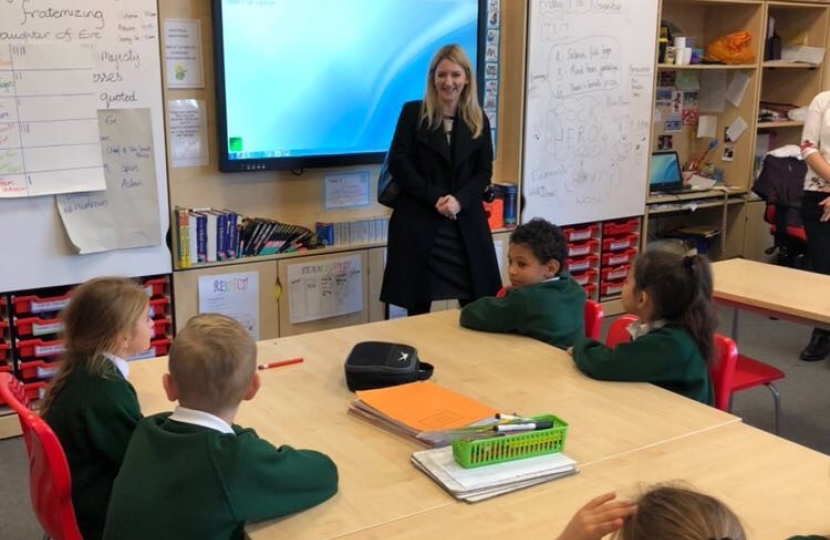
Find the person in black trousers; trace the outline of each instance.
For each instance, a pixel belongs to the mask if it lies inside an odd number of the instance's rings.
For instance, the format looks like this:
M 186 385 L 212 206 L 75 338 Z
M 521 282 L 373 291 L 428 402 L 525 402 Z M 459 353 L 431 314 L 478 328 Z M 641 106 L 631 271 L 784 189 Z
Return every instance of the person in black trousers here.
M 495 294 L 502 285 L 492 237 L 482 203 L 482 196 L 491 181 L 493 152 L 489 121 L 478 103 L 475 78 L 468 58 L 459 46 L 453 44 L 440 48 L 429 63 L 424 100 L 404 103 L 389 151 L 389 170 L 402 191 L 390 219 L 388 237 L 388 253 L 380 298 L 382 302 L 407 308 L 409 315 L 428 313 L 433 300 L 458 299 L 462 306 L 477 298 Z

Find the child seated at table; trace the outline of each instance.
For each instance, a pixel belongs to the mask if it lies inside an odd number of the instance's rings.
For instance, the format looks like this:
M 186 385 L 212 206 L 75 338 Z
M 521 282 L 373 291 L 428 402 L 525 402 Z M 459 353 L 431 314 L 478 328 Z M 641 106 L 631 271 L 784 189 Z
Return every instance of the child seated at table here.
M 626 312 L 637 316 L 638 320 L 628 328 L 632 341 L 618 344 L 612 349 L 594 340 L 580 339 L 570 351 L 577 367 L 591 378 L 610 381 L 648 382 L 698 401 L 711 405 L 715 400 L 707 366 L 715 360 L 714 335 L 717 324 L 717 317 L 712 301 L 712 273 L 707 259 L 701 255 L 687 256 L 665 250 L 654 249 L 645 252 L 636 258 L 622 289 L 622 307 Z
M 191 318 L 173 341 L 163 385 L 168 399 L 180 402 L 174 412 L 149 416 L 139 423 L 129 444 L 123 464 L 114 485 L 103 538 L 113 540 L 157 540 L 187 538 L 210 540 L 243 539 L 245 523 L 270 519 L 307 509 L 332 497 L 337 490 L 338 476 L 334 463 L 325 455 L 312 450 L 296 450 L 288 446 L 275 447 L 257 436 L 256 432 L 233 424 L 240 402 L 254 398 L 261 384 L 256 371 L 256 343 L 238 322 L 222 315 L 205 314 Z
M 612 540 L 684 540 L 688 539 L 737 540 L 746 540 L 747 536 L 739 518 L 729 507 L 716 498 L 684 487 L 669 485 L 657 485 L 650 488 L 634 502 L 614 501 L 615 493 L 608 493 L 592 499 L 574 515 L 557 540 L 599 540 L 613 532 Z M 795 536 L 788 540 L 828 540 L 822 536 Z
M 534 338 L 563 349 L 571 346 L 584 332 L 585 292 L 567 272 L 562 270 L 567 254 L 567 245 L 560 228 L 540 218 L 536 218 L 517 227 L 511 235 L 508 252 L 510 287 L 503 296 L 481 298 L 465 306 L 460 313 L 460 323 L 462 327 L 489 332 L 516 333 Z

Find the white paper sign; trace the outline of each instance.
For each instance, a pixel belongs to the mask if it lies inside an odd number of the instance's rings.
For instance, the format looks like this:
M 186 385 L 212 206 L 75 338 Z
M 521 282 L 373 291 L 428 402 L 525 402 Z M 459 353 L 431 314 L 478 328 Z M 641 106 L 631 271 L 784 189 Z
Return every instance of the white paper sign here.
M 51 194 L 104 190 L 105 184 L 96 113 L 98 97 L 93 84 L 94 59 L 92 47 L 88 45 L 0 44 L 0 198 L 27 197 Z
M 324 175 L 324 206 L 326 210 L 344 208 L 369 206 L 370 200 L 370 176 L 368 171 L 357 171 L 355 172 Z
M 259 340 L 259 288 L 257 272 L 240 273 L 206 276 L 200 276 L 198 280 L 198 313 L 219 313 L 235 319 L 250 333 L 255 340 Z
M 173 168 L 200 166 L 208 165 L 209 161 L 209 156 L 206 124 L 204 112 L 204 101 L 189 99 L 173 100 L 168 102 L 168 122 L 171 163 Z
M 99 153 L 103 153 L 106 184 L 106 190 L 57 195 L 56 202 L 60 216 L 68 235 L 81 254 L 95 253 L 109 250 L 158 245 L 162 243 L 161 225 L 158 218 L 158 194 L 153 147 L 152 122 L 149 109 L 115 109 L 97 111 L 100 134 Z
M 358 312 L 363 309 L 363 293 L 362 264 L 360 255 L 354 255 L 325 262 L 294 264 L 286 266 L 289 285 L 288 297 L 289 303 L 289 321 L 294 324 Z
M 738 115 L 729 127 L 727 131 L 727 135 L 733 142 L 737 142 L 740 137 L 744 132 L 748 126 L 746 122 Z
M 739 106 L 744 96 L 749 84 L 749 76 L 740 71 L 735 71 L 726 92 L 726 99 L 734 105 Z
M 202 66 L 202 59 L 200 25 L 200 20 L 174 19 L 164 19 L 164 50 L 167 84 L 168 88 L 204 88 Z

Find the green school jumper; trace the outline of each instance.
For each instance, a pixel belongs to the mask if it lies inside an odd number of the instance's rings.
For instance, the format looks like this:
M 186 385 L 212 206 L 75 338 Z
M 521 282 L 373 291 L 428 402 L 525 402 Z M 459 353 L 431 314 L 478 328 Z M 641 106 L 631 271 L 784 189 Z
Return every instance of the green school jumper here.
M 73 504 L 80 532 L 85 540 L 100 540 L 103 534 L 104 522 L 113 482 L 119 470 L 131 436 L 141 417 L 139 405 L 134 388 L 121 374 L 114 365 L 109 364 L 105 378 L 90 375 L 86 368 L 79 365 L 69 375 L 44 418 L 56 434 L 67 458 L 71 474 Z
M 584 317 L 585 293 L 581 286 L 575 282 L 569 274 L 562 272 L 558 280 L 552 280 L 532 285 L 510 289 L 503 298 L 483 297 L 469 304 L 462 309 L 460 316 L 460 325 L 466 328 L 488 332 L 516 333 L 534 338 L 563 349 L 570 347 L 584 335 Z
M 685 329 L 678 327 L 664 326 L 653 330 L 633 341 L 621 343 L 612 349 L 593 340 L 582 340 L 573 347 L 573 358 L 578 368 L 592 378 L 609 381 L 648 382 L 695 400 L 711 405 L 715 402 L 706 364 L 697 345 Z
M 336 466 L 326 455 L 310 450 L 295 450 L 288 446 L 275 447 L 257 436 L 254 430 L 232 425 L 235 434 L 226 434 L 210 428 L 167 419 L 171 413 L 163 413 L 148 417 L 140 423 L 129 446 L 121 471 L 115 483 L 104 538 L 111 540 L 178 540 L 182 539 L 215 540 L 244 539 L 244 523 L 276 518 L 312 507 L 332 497 L 337 492 L 338 478 Z

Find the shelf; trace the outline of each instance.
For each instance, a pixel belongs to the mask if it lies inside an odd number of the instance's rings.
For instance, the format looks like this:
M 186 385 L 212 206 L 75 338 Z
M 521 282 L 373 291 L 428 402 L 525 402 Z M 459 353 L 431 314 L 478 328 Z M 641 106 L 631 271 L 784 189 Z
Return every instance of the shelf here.
M 741 70 L 756 69 L 757 66 L 753 64 L 729 65 L 725 64 L 686 64 L 682 65 L 670 64 L 657 64 L 657 70 Z
M 775 129 L 784 128 L 803 127 L 804 122 L 800 121 L 783 121 L 781 122 L 759 122 L 757 125 L 757 129 Z
M 762 65 L 765 68 L 774 69 L 778 68 L 787 69 L 816 69 L 820 67 L 820 64 L 813 64 L 801 62 L 792 62 L 777 60 L 771 61 L 764 61 Z
M 697 200 L 716 199 L 723 199 L 725 194 L 730 197 L 744 195 L 746 191 L 734 188 L 727 187 L 725 192 L 723 189 L 699 190 L 701 191 L 694 190 L 671 194 L 649 195 L 647 202 L 648 205 L 659 204 L 668 204 L 678 202 L 685 202 Z M 720 201 L 716 204 L 722 204 Z

